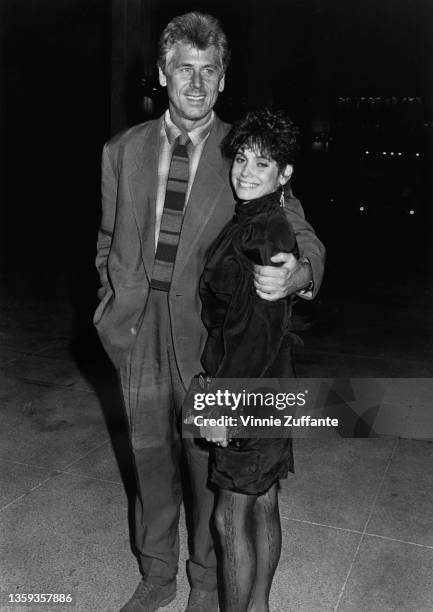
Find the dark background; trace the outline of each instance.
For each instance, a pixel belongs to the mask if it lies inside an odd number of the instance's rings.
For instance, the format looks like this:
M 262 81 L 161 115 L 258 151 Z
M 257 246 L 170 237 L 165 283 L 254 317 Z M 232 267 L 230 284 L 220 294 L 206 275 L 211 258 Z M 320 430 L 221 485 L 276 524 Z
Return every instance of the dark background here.
M 91 320 L 97 283 L 93 265 L 99 210 L 99 160 L 102 143 L 120 129 L 159 114 L 166 106 L 165 92 L 158 87 L 155 66 L 156 44 L 160 31 L 172 16 L 194 9 L 210 12 L 220 18 L 232 44 L 233 59 L 217 109 L 222 118 L 233 121 L 247 109 L 267 104 L 288 109 L 302 128 L 302 150 L 292 185 L 328 251 L 327 273 L 319 300 L 298 306 L 298 312 L 320 335 L 341 325 L 341 314 L 364 302 L 380 305 L 383 325 L 392 320 L 395 299 L 404 302 L 404 317 L 418 321 L 418 332 L 431 333 L 432 282 L 432 170 L 433 16 L 431 0 L 268 0 L 198 0 L 193 3 L 170 0 L 3 0 L 0 6 L 1 78 L 0 124 L 1 134 L 1 295 L 20 295 L 22 308 L 39 298 L 60 295 L 72 306 L 76 339 L 92 338 Z M 407 329 L 409 350 L 417 351 L 412 331 Z

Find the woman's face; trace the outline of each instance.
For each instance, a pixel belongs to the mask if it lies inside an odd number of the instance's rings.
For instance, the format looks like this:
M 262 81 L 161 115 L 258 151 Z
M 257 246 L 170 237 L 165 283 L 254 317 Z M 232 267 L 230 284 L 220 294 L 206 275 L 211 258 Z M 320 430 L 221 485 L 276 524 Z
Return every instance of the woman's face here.
M 231 170 L 231 181 L 237 197 L 241 200 L 247 201 L 261 197 L 274 192 L 279 186 L 287 181 L 279 170 L 277 163 L 273 160 L 263 156 L 259 151 L 247 148 L 243 148 L 237 151 Z

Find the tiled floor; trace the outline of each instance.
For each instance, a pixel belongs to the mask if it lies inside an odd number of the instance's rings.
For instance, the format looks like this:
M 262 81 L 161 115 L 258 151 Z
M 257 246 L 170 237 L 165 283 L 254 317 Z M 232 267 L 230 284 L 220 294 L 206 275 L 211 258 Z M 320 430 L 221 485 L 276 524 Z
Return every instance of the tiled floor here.
M 133 483 L 129 451 L 112 370 L 95 346 L 74 341 L 73 314 L 65 296 L 53 300 L 38 298 L 34 305 L 28 303 L 24 312 L 18 307 L 20 300 L 4 300 L 0 328 L 0 455 L 2 468 L 0 472 L 0 587 L 3 599 L 0 610 L 15 611 L 43 608 L 6 605 L 5 593 L 44 592 L 73 592 L 76 596 L 75 608 L 58 606 L 48 609 L 88 612 L 116 612 L 127 599 L 138 583 L 139 575 L 129 540 Z M 433 441 L 391 438 L 295 440 L 296 474 L 283 483 L 280 498 L 283 532 L 283 549 L 271 596 L 272 612 L 431 612 L 433 608 Z M 419 340 L 414 350 L 404 352 L 397 340 L 381 344 L 381 350 L 373 350 L 368 322 L 346 322 L 327 333 L 312 330 L 299 359 L 300 374 L 328 376 L 411 376 L 410 372 L 432 379 L 433 369 L 427 341 Z M 165 609 L 169 612 L 183 612 L 189 591 L 185 574 L 186 538 L 183 518 L 181 525 L 181 552 L 177 600 Z M 429 410 L 429 396 L 402 398 L 402 403 L 418 400 L 420 410 L 413 415 L 419 431 Z M 357 308 L 353 307 L 350 314 L 356 320 Z

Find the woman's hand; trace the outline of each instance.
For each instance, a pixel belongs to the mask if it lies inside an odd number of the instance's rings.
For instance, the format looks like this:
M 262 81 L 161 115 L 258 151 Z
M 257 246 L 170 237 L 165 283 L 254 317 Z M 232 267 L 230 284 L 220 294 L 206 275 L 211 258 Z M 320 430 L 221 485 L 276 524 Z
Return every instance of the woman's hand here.
M 213 442 L 219 446 L 226 447 L 228 443 L 227 436 L 227 426 L 211 426 L 207 425 L 200 427 L 200 435 L 204 438 L 209 442 Z

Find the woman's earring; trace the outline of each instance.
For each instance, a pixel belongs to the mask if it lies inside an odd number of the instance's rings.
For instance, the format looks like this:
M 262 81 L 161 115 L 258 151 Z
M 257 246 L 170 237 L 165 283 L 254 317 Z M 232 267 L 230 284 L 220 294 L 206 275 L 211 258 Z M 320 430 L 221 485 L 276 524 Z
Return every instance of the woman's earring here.
M 284 207 L 285 201 L 284 186 L 281 187 L 280 202 L 280 206 L 283 207 Z

